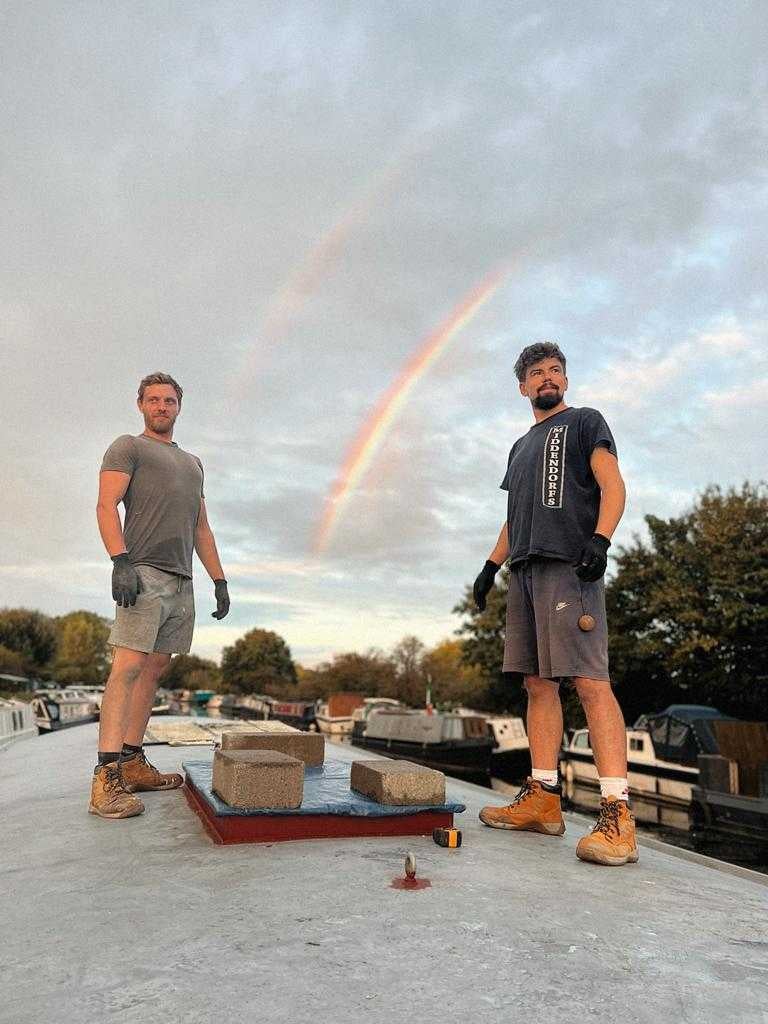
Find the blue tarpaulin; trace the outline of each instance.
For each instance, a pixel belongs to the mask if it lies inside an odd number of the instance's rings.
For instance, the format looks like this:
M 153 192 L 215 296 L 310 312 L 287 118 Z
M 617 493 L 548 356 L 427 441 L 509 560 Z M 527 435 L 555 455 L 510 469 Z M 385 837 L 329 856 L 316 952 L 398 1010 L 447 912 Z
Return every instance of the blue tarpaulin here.
M 212 790 L 213 761 L 183 761 L 183 766 L 188 778 L 202 798 L 208 802 L 216 815 L 226 816 L 331 814 L 353 816 L 381 817 L 417 813 L 422 811 L 459 813 L 465 811 L 465 805 L 457 802 L 447 802 L 441 805 L 386 805 L 380 804 L 350 789 L 351 763 L 329 760 L 323 766 L 305 769 L 303 799 L 301 807 L 296 809 L 244 809 L 232 807 L 220 799 Z

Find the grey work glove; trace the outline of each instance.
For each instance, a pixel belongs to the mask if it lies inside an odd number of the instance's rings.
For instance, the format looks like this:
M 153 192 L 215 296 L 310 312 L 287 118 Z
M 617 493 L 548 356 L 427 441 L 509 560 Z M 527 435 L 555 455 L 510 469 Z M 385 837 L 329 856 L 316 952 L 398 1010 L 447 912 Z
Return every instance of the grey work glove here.
M 132 564 L 128 554 L 124 552 L 112 557 L 113 564 L 112 581 L 112 595 L 118 606 L 127 607 L 136 605 L 137 596 L 141 589 L 140 581 L 135 568 Z
M 228 614 L 230 606 L 230 599 L 228 594 L 227 581 L 223 579 L 214 581 L 215 591 L 215 596 L 217 604 L 217 610 L 211 615 L 218 620 L 222 619 Z
M 575 567 L 576 575 L 584 582 L 595 582 L 604 575 L 607 565 L 607 551 L 610 545 L 608 538 L 596 533 L 590 539 L 584 546 Z
M 473 586 L 473 595 L 477 607 L 481 612 L 485 610 L 486 606 L 486 597 L 494 585 L 495 577 L 500 567 L 499 565 L 490 560 L 487 560 L 481 572 L 477 577 Z

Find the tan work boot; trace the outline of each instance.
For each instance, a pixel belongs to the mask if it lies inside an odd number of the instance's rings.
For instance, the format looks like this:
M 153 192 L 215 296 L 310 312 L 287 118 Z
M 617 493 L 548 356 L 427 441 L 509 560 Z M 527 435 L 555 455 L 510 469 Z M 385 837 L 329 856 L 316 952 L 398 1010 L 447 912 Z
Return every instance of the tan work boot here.
M 184 778 L 179 773 L 162 773 L 147 761 L 143 750 L 126 758 L 121 758 L 120 767 L 124 786 L 127 792 L 167 790 L 179 788 L 183 784 Z
M 565 828 L 560 805 L 561 786 L 546 786 L 529 776 L 511 804 L 503 807 L 487 806 L 482 809 L 479 815 L 481 821 L 489 827 L 512 830 L 528 830 L 550 835 L 560 836 L 564 834 Z
M 89 812 L 105 818 L 124 818 L 142 814 L 145 808 L 141 800 L 128 792 L 124 787 L 118 761 L 98 766 L 93 775 Z
M 635 821 L 625 801 L 609 796 L 601 800 L 600 812 L 598 820 L 591 833 L 579 840 L 576 851 L 577 856 L 582 860 L 604 865 L 616 866 L 637 862 L 639 858 L 635 832 Z

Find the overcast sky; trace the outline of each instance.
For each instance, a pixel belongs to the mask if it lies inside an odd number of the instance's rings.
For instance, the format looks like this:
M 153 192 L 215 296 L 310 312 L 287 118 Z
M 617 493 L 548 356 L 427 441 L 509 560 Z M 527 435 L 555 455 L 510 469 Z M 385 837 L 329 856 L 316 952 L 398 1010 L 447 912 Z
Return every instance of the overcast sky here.
M 0 605 L 35 607 L 51 615 L 82 607 L 110 616 L 110 564 L 100 543 L 94 513 L 100 457 L 114 437 L 143 429 L 134 404 L 137 380 L 157 368 L 174 374 L 186 391 L 175 440 L 204 461 L 208 510 L 231 586 L 232 612 L 220 625 L 210 618 L 213 590 L 198 562 L 196 652 L 210 657 L 254 625 L 278 631 L 305 665 L 338 651 L 390 646 L 408 632 L 435 643 L 459 625 L 451 609 L 482 566 L 504 518 L 505 494 L 498 489 L 510 445 L 533 421 L 511 371 L 519 349 L 533 340 L 555 338 L 567 354 L 571 404 L 598 407 L 613 427 L 629 492 L 628 511 L 614 541 L 628 542 L 647 514 L 677 515 L 707 486 L 768 478 L 768 340 L 765 278 L 768 18 L 760 2 L 364 2 L 26 2 L 0 11 L 2 414 L 0 533 Z M 418 384 L 337 525 L 332 544 L 320 559 L 310 553 L 326 497 L 352 441 L 380 398 L 422 342 L 487 274 L 511 263 L 513 270 Z

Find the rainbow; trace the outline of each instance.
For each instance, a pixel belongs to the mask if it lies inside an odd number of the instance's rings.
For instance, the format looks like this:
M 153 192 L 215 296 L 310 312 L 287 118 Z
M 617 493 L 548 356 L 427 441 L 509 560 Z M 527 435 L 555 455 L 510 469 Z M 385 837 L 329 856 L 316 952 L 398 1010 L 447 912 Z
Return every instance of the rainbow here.
M 354 491 L 370 467 L 382 444 L 417 384 L 441 355 L 453 338 L 464 328 L 495 293 L 508 272 L 507 267 L 489 275 L 468 293 L 441 324 L 423 340 L 362 426 L 349 449 L 336 479 L 326 499 L 324 512 L 316 533 L 313 547 L 314 555 L 320 555 L 327 549 L 340 516 Z
M 405 141 L 376 173 L 336 220 L 308 250 L 298 264 L 268 301 L 259 334 L 259 343 L 250 345 L 232 382 L 235 399 L 241 400 L 246 396 L 260 364 L 265 360 L 268 350 L 285 339 L 299 315 L 323 282 L 342 262 L 347 245 L 353 234 L 363 228 L 375 211 L 391 194 L 417 158 L 433 144 L 434 127 L 428 127 L 414 138 Z

